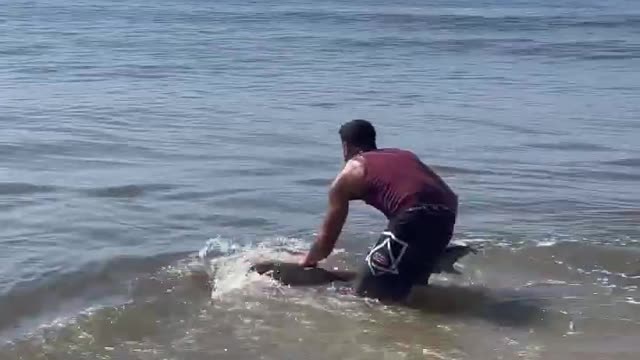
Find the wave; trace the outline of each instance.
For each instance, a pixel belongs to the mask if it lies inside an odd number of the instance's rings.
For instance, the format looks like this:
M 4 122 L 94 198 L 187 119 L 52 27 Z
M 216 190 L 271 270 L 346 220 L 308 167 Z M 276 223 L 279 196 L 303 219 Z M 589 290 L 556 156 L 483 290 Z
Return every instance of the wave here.
M 433 169 L 440 172 L 444 175 L 494 175 L 499 174 L 493 171 L 467 168 L 450 166 L 438 165 L 432 165 Z
M 260 284 L 264 285 L 275 284 L 271 279 L 250 272 L 250 268 L 257 262 L 268 260 L 281 261 L 296 261 L 304 247 L 302 242 L 298 239 L 290 238 L 274 238 L 255 244 L 238 245 L 225 239 L 219 237 L 208 241 L 205 247 L 200 250 L 199 257 L 205 261 L 209 275 L 212 280 L 212 296 L 217 298 L 242 289 L 247 290 L 250 284 Z M 259 287 L 251 290 L 260 290 Z
M 546 143 L 532 143 L 526 144 L 526 146 L 535 148 L 555 150 L 582 151 L 609 151 L 613 149 L 605 146 L 595 144 L 580 142 L 562 141 L 564 142 Z
M 140 197 L 152 192 L 176 189 L 177 185 L 167 184 L 135 184 L 87 188 L 75 188 L 19 182 L 0 182 L 0 195 L 28 195 L 42 193 L 49 193 L 62 191 L 71 192 L 79 192 L 91 197 L 106 198 L 131 198 Z M 186 200 L 193 194 L 185 194 Z M 182 195 L 175 195 L 177 197 L 181 199 Z M 234 193 L 232 190 L 230 193 Z
M 309 186 L 314 187 L 326 187 L 330 185 L 333 179 L 329 178 L 311 178 L 309 179 L 295 180 L 294 183 L 301 185 Z
M 554 58 L 564 58 L 590 60 L 621 59 L 632 59 L 640 57 L 640 47 L 636 44 L 621 40 L 598 40 L 596 41 L 547 42 L 547 43 L 537 42 L 533 44 L 529 43 L 524 46 L 517 46 L 503 49 L 504 52 L 513 55 L 517 55 L 531 57 L 544 56 Z
M 93 303 L 99 303 L 106 298 L 115 297 L 125 297 L 129 295 L 127 283 L 137 277 L 144 275 L 148 276 L 177 260 L 186 258 L 189 253 L 169 253 L 146 257 L 118 256 L 105 261 L 89 262 L 74 270 L 66 271 L 58 270 L 43 274 L 37 279 L 16 283 L 4 294 L 0 298 L 0 333 L 9 329 L 19 327 L 23 321 L 34 318 L 46 313 L 55 313 L 65 308 L 69 303 L 76 307 L 79 302 L 87 306 Z
M 70 270 L 54 270 L 41 274 L 37 278 L 16 283 L 0 296 L 0 334 L 19 329 L 39 321 L 44 317 L 54 318 L 65 312 L 108 304 L 115 306 L 128 302 L 131 298 L 144 299 L 161 296 L 172 288 L 196 286 L 199 297 L 212 295 L 221 296 L 236 289 L 246 288 L 254 281 L 266 285 L 270 283 L 266 277 L 250 278 L 249 269 L 252 263 L 261 259 L 274 259 L 291 260 L 295 249 L 302 249 L 302 243 L 297 239 L 280 238 L 268 239 L 258 243 L 237 244 L 232 241 L 220 238 L 209 240 L 197 257 L 195 252 L 180 252 L 164 253 L 151 256 L 118 256 L 102 261 L 92 261 Z M 208 281 L 214 281 L 213 293 L 206 294 L 201 291 L 212 292 Z
M 591 300 L 614 302 L 624 298 L 625 306 L 634 306 L 638 300 L 624 292 L 637 284 L 640 279 L 619 275 L 623 265 L 637 258 L 637 250 L 594 246 L 575 241 L 570 243 L 552 240 L 538 246 L 531 244 L 518 248 L 511 246 L 495 247 L 490 239 L 475 239 L 486 244 L 481 254 L 465 259 L 465 276 L 458 278 L 437 276 L 431 286 L 417 289 L 407 303 L 412 312 L 396 306 L 386 306 L 352 296 L 338 288 L 328 287 L 296 288 L 279 285 L 269 278 L 248 271 L 253 263 L 264 259 L 290 261 L 298 255 L 294 252 L 307 248 L 301 240 L 289 238 L 266 239 L 253 243 L 241 244 L 229 239 L 218 238 L 209 240 L 196 259 L 188 253 L 176 253 L 147 257 L 115 258 L 103 263 L 87 265 L 71 273 L 50 276 L 46 286 L 29 286 L 40 290 L 24 291 L 8 305 L 14 307 L 6 311 L 4 302 L 0 308 L 15 320 L 19 302 L 39 302 L 43 312 L 52 292 L 68 294 L 60 300 L 68 303 L 72 298 L 92 293 L 104 299 L 104 294 L 126 294 L 119 304 L 99 308 L 91 307 L 67 322 L 53 321 L 40 328 L 37 337 L 33 335 L 0 348 L 0 356 L 15 353 L 75 354 L 70 357 L 84 358 L 89 354 L 131 354 L 146 351 L 156 354 L 224 354 L 225 349 L 236 352 L 249 341 L 258 344 L 278 336 L 296 339 L 307 337 L 304 327 L 317 328 L 328 322 L 333 329 L 341 324 L 351 326 L 357 321 L 359 331 L 375 318 L 375 323 L 402 320 L 403 326 L 420 327 L 427 317 L 445 327 L 451 321 L 468 329 L 475 321 L 480 320 L 511 329 L 538 330 L 560 336 L 577 327 L 582 331 L 589 331 L 599 323 L 589 324 L 586 317 L 565 311 L 565 305 L 589 311 L 582 302 L 595 292 L 607 292 L 608 296 Z M 333 257 L 348 259 L 354 255 L 339 250 Z M 298 330 L 282 325 L 284 320 L 304 326 Z M 340 262 L 341 266 L 348 266 L 354 261 Z M 105 284 L 101 294 L 99 284 Z M 612 285 L 618 286 L 611 294 Z
M 154 191 L 161 191 L 174 189 L 175 185 L 165 184 L 131 184 L 129 185 L 99 187 L 81 190 L 86 194 L 93 197 L 118 198 L 130 198 L 139 197 Z
M 393 13 L 354 11 L 325 11 L 314 10 L 310 11 L 294 11 L 274 12 L 270 14 L 285 20 L 300 20 L 314 22 L 353 23 L 363 23 L 370 22 L 385 26 L 393 26 L 406 28 L 419 26 L 424 29 L 445 28 L 488 30 L 513 30 L 517 31 L 530 30 L 544 30 L 564 28 L 589 28 L 593 29 L 602 28 L 608 29 L 615 28 L 635 28 L 640 26 L 640 16 L 632 14 L 622 14 L 590 16 L 492 16 L 425 13 L 413 13 L 397 12 Z
M 531 278 L 541 277 L 548 280 L 552 279 L 564 281 L 570 283 L 579 281 L 586 285 L 590 281 L 592 285 L 601 286 L 627 287 L 627 286 L 640 285 L 640 278 L 635 278 L 635 274 L 640 270 L 640 263 L 637 259 L 640 255 L 640 248 L 627 245 L 623 246 L 598 244 L 591 241 L 577 239 L 573 240 L 546 239 L 536 243 L 515 247 L 511 246 L 499 250 L 489 249 L 487 255 L 496 260 L 496 264 L 502 261 L 497 259 L 510 258 L 509 263 L 520 263 Z M 608 279 L 601 278 L 604 274 Z
M 616 181 L 640 181 L 640 174 L 624 172 L 616 171 L 590 170 L 570 170 L 563 172 L 563 175 L 572 178 L 582 179 L 586 178 L 599 180 Z
M 41 193 L 45 193 L 54 192 L 60 188 L 48 185 L 39 185 L 30 183 L 14 182 L 0 182 L 0 195 L 23 195 Z
M 172 200 L 182 200 L 184 201 L 197 200 L 226 197 L 235 195 L 240 194 L 257 192 L 255 188 L 232 188 L 230 189 L 225 189 L 205 191 L 178 191 L 161 195 L 161 199 Z
M 622 159 L 609 161 L 604 162 L 605 164 L 621 166 L 636 168 L 640 168 L 640 158 L 624 158 L 626 159 Z

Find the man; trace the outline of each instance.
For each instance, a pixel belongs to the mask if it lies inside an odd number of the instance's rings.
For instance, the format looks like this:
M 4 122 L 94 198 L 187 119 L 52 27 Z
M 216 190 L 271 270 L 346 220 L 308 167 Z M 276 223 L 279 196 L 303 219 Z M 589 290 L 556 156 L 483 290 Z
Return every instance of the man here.
M 387 227 L 367 256 L 357 280 L 356 291 L 357 295 L 399 302 L 408 296 L 412 287 L 416 282 L 428 278 L 439 257 L 451 239 L 456 219 L 458 204 L 457 196 L 439 176 L 411 152 L 398 149 L 378 149 L 376 145 L 376 132 L 372 124 L 365 120 L 354 120 L 344 124 L 340 129 L 345 165 L 330 187 L 328 210 L 317 239 L 299 265 L 312 268 L 331 253 L 346 221 L 350 200 L 363 200 L 383 213 L 389 221 Z

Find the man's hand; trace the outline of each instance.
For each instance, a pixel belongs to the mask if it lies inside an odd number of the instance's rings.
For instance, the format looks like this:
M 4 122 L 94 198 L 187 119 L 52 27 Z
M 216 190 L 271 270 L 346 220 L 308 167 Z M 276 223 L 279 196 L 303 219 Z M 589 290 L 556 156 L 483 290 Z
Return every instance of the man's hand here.
M 310 250 L 305 256 L 299 263 L 302 267 L 317 267 L 318 262 L 326 258 L 331 252 L 335 244 L 335 240 L 333 243 L 325 243 L 320 235 L 312 245 Z
M 310 261 L 309 256 L 309 254 L 306 254 L 299 262 L 298 264 L 302 267 L 308 268 L 309 267 L 317 267 L 317 262 L 314 262 Z

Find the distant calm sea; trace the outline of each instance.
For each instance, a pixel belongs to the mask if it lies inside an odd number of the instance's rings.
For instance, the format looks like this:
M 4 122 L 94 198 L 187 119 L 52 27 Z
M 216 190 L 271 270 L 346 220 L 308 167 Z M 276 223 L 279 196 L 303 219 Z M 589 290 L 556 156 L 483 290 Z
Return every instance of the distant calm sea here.
M 221 1 L 207 0 L 3 0 L 0 4 L 0 360 L 17 359 L 313 359 L 639 359 L 640 350 L 640 0 L 483 0 Z M 380 145 L 410 148 L 440 172 L 461 197 L 461 212 L 455 238 L 475 245 L 482 251 L 463 260 L 463 276 L 438 276 L 431 288 L 416 290 L 411 308 L 389 307 L 345 295 L 335 288 L 285 288 L 245 272 L 256 258 L 288 258 L 283 249 L 307 249 L 323 217 L 328 183 L 342 165 L 337 127 L 351 118 L 368 118 L 378 127 Z M 325 266 L 354 268 L 385 224 L 383 217 L 360 203 L 354 207 L 336 253 Z M 205 263 L 216 288 L 209 292 L 191 270 L 200 262 L 195 256 L 209 241 L 213 254 Z

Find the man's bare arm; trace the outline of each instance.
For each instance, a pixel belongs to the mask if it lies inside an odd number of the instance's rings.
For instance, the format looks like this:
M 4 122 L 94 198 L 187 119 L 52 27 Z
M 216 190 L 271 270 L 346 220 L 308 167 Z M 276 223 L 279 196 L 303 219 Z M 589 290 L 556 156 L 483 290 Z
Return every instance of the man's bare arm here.
M 346 165 L 342 172 L 338 175 L 332 184 L 329 193 L 329 202 L 327 212 L 319 234 L 309 252 L 300 264 L 304 266 L 314 266 L 320 261 L 329 256 L 333 250 L 341 232 L 347 217 L 349 209 L 349 201 L 359 194 L 363 175 L 363 165 L 359 162 L 355 160 L 351 160 Z

